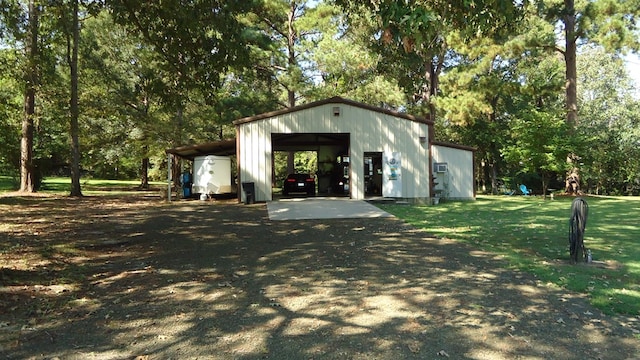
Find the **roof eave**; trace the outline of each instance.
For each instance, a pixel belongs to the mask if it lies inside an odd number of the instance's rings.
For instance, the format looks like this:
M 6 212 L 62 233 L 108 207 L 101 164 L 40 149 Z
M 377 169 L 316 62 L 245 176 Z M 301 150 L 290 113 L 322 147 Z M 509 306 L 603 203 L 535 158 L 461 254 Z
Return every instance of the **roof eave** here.
M 233 124 L 237 126 L 243 124 L 274 117 L 320 106 L 328 104 L 344 104 L 368 110 L 393 116 L 416 122 L 424 123 L 428 125 L 433 125 L 433 121 L 429 119 L 378 107 L 339 97 L 330 98 L 297 106 L 290 108 L 278 110 L 235 120 Z

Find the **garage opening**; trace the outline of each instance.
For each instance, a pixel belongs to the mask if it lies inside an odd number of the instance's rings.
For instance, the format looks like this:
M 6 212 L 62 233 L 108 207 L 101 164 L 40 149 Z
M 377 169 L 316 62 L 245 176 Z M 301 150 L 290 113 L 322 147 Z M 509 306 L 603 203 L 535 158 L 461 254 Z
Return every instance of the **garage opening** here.
M 288 175 L 297 173 L 310 174 L 315 181 L 315 193 L 319 196 L 350 196 L 350 180 L 349 133 L 301 133 L 287 134 L 273 133 L 272 138 L 273 158 L 273 183 L 272 194 L 282 196 L 284 185 Z M 309 196 L 309 192 L 303 191 L 289 193 L 292 188 L 288 188 L 287 195 Z

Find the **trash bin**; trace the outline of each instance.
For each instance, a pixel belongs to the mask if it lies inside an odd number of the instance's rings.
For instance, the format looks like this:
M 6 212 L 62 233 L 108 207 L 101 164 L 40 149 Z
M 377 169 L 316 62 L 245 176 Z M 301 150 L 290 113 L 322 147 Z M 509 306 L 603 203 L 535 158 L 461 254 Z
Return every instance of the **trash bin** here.
M 253 182 L 243 182 L 242 184 L 242 188 L 245 194 L 245 204 L 253 204 L 255 201 L 255 183 Z
M 184 172 L 182 175 L 182 180 L 183 198 L 189 198 L 193 195 L 192 192 L 192 175 L 188 172 Z
M 184 172 L 182 175 L 182 183 L 185 184 L 191 184 L 192 182 L 192 178 L 191 173 L 187 172 Z

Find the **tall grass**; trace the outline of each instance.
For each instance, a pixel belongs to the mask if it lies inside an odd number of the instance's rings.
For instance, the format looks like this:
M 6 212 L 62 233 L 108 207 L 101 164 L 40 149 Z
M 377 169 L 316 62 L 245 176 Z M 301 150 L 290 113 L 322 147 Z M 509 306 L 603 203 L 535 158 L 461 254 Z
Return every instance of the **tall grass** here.
M 594 261 L 590 264 L 570 264 L 568 244 L 568 225 L 572 198 L 557 198 L 553 200 L 544 200 L 538 197 L 506 196 L 489 197 L 480 195 L 475 202 L 449 202 L 434 206 L 380 205 L 383 209 L 433 234 L 466 242 L 484 250 L 498 254 L 508 261 L 509 266 L 531 272 L 545 283 L 588 294 L 592 304 L 606 312 L 640 315 L 640 197 L 588 197 L 589 213 L 584 241 L 586 247 L 592 251 Z

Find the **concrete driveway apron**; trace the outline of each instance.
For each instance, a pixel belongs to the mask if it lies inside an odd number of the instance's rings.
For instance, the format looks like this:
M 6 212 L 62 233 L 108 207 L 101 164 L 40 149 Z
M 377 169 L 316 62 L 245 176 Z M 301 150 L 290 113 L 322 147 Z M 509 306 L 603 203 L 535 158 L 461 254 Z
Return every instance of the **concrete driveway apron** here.
M 281 199 L 277 201 L 267 202 L 267 207 L 270 220 L 278 221 L 285 220 L 322 219 L 371 218 L 392 217 L 394 216 L 362 200 L 355 200 L 344 198 L 294 198 L 292 199 Z

